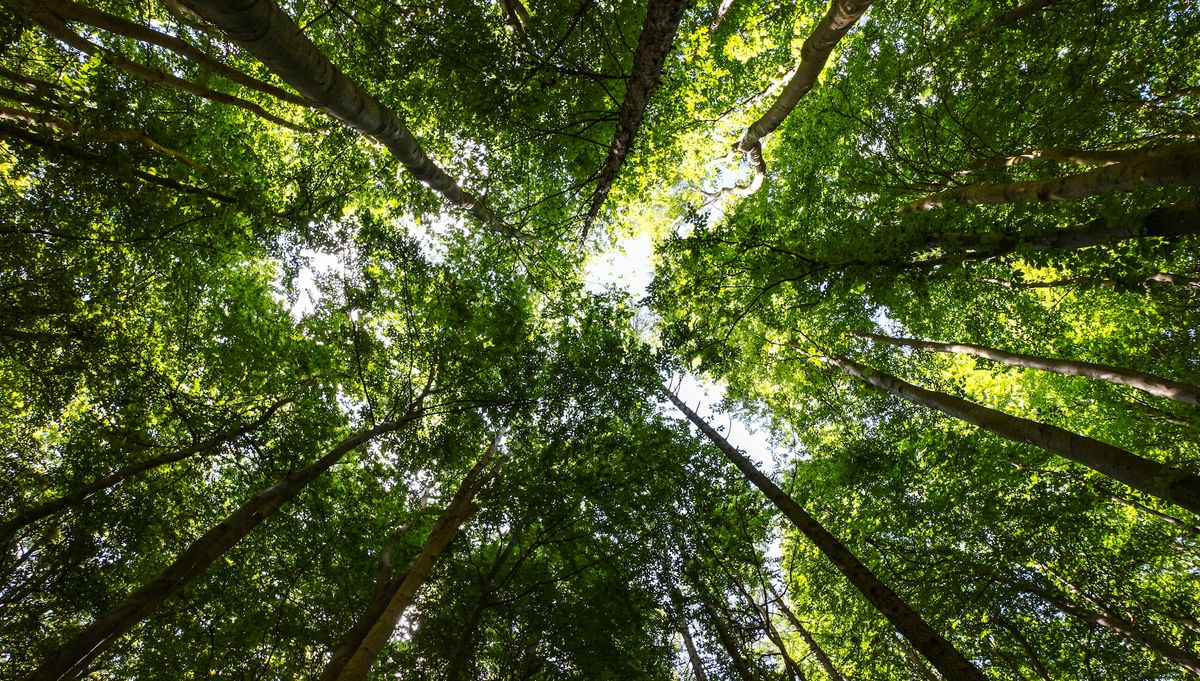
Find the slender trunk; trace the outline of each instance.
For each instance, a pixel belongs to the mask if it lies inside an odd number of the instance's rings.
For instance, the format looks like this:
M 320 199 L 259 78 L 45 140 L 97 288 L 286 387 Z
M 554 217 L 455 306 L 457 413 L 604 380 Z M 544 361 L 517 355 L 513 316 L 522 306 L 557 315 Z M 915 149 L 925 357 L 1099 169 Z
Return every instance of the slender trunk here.
M 1152 237 L 1168 239 L 1200 233 L 1200 207 L 1196 204 L 1168 206 L 1152 210 L 1139 222 L 1101 217 L 1078 227 L 1034 235 L 994 233 L 946 234 L 926 241 L 922 247 L 944 249 L 950 253 L 930 259 L 895 263 L 902 266 L 927 268 L 964 260 L 979 260 L 992 258 L 1014 252 L 1019 248 L 1035 251 L 1081 249 L 1125 240 Z M 861 261 L 847 264 L 887 264 L 885 263 Z
M 1166 147 L 1139 149 L 1083 150 L 1055 146 L 1030 150 L 1010 156 L 1002 156 L 980 159 L 953 173 L 954 177 L 967 175 L 976 170 L 991 169 L 1001 169 L 1043 160 L 1084 165 L 1110 165 L 1139 159 L 1152 152 L 1159 152 L 1182 145 L 1171 145 Z
M 627 82 L 624 98 L 618 116 L 618 124 L 585 220 L 585 231 L 590 227 L 605 200 L 630 149 L 644 116 L 647 105 L 658 85 L 665 60 L 671 48 L 683 15 L 689 4 L 689 0 L 648 0 L 647 12 L 634 59 L 633 70 Z
M 710 33 L 715 32 L 725 20 L 729 11 L 732 7 L 735 0 L 722 0 L 722 1 L 709 27 Z
M 1120 448 L 1047 424 L 1009 415 L 947 394 L 929 390 L 910 384 L 888 374 L 865 367 L 844 357 L 825 358 L 826 363 L 839 368 L 871 385 L 914 403 L 933 408 L 1013 441 L 1032 444 L 1092 469 L 1122 483 L 1163 500 L 1200 514 L 1200 476 L 1140 457 Z
M 966 206 L 1070 200 L 1075 200 L 1115 191 L 1126 191 L 1145 186 L 1200 186 L 1200 144 L 1192 143 L 1138 152 L 1134 157 L 1126 161 L 1069 176 L 1043 180 L 1012 182 L 988 185 L 973 185 L 948 189 L 925 197 L 909 204 L 907 210 L 917 212 L 927 212 L 955 204 Z
M 934 352 L 971 355 L 995 361 L 1005 365 L 1051 372 L 1063 375 L 1084 377 L 1135 388 L 1156 396 L 1194 405 L 1200 406 L 1200 388 L 1143 372 L 1095 363 L 1051 358 L 1008 352 L 983 346 L 961 343 L 944 343 L 905 338 L 898 338 L 863 332 L 850 332 L 856 336 L 880 343 Z
M 88 663 L 107 649 L 119 636 L 144 619 L 166 600 L 180 591 L 281 506 L 295 497 L 314 479 L 339 461 L 349 452 L 382 434 L 398 430 L 419 418 L 422 412 L 415 405 L 401 418 L 359 432 L 344 439 L 325 455 L 305 468 L 290 473 L 279 483 L 249 499 L 230 515 L 192 543 L 169 567 L 114 606 L 53 653 L 26 681 L 66 681 L 79 678 L 87 669 Z
M 777 486 L 752 463 L 668 389 L 663 385 L 663 392 L 685 415 L 743 474 L 755 486 L 830 560 L 880 613 L 950 681 L 983 681 L 983 674 L 914 610 L 884 583 L 845 546 L 793 499 Z
M 781 635 L 770 618 L 770 613 L 755 604 L 756 609 L 758 610 L 764 626 L 764 632 L 780 652 L 784 662 L 785 668 L 788 672 L 790 677 L 796 681 L 808 681 L 803 670 L 791 656 Z
M 728 570 L 723 570 L 728 580 L 734 587 L 740 596 L 748 602 L 751 608 L 759 617 L 764 635 L 777 647 L 783 660 L 785 669 L 792 680 L 806 681 L 805 675 L 803 671 L 791 656 L 779 632 L 772 621 L 768 607 L 757 602 L 752 594 L 735 574 Z M 757 548 L 751 546 L 752 550 L 757 554 Z
M 486 206 L 482 200 L 460 187 L 457 182 L 431 160 L 400 118 L 341 71 L 306 37 L 293 20 L 271 0 L 245 0 L 235 3 L 218 0 L 183 0 L 183 4 L 214 25 L 317 107 L 362 134 L 378 141 L 415 177 L 454 204 L 470 212 L 487 225 L 507 235 L 527 240 L 531 237 L 508 226 Z
M 804 42 L 801 52 L 801 59 L 794 74 L 772 106 L 757 120 L 750 125 L 734 149 L 749 155 L 756 172 L 756 178 L 752 187 L 757 187 L 766 171 L 761 149 L 761 139 L 778 128 L 799 102 L 815 85 L 834 48 L 872 4 L 873 0 L 833 0 L 827 12 Z
M 778 606 L 793 627 L 798 632 L 805 643 L 812 652 L 818 663 L 831 681 L 845 681 L 843 676 L 839 672 L 829 656 L 817 642 L 810 632 L 787 605 L 783 597 L 772 589 L 772 593 Z
M 1006 618 L 994 614 L 993 619 L 1015 639 L 1024 651 L 1028 662 L 1036 674 L 1044 681 L 1052 681 L 1047 669 L 1045 667 L 1032 643 L 1022 634 L 1017 626 Z
M 0 546 L 5 546 L 17 531 L 37 521 L 55 514 L 85 501 L 99 492 L 119 485 L 138 474 L 185 459 L 199 453 L 211 451 L 220 445 L 254 431 L 269 421 L 278 410 L 294 401 L 296 397 L 292 396 L 273 403 L 255 420 L 221 432 L 207 439 L 184 448 L 144 460 L 124 467 L 110 475 L 93 481 L 67 494 L 24 510 L 0 525 Z
M 738 645 L 728 630 L 723 619 L 705 595 L 701 594 L 699 600 L 702 607 L 706 613 L 717 635 L 718 640 L 729 656 L 734 669 L 741 681 L 755 681 L 754 675 L 751 671 L 747 662 L 739 650 Z
M 1012 583 L 1016 588 L 1041 598 L 1064 613 L 1094 626 L 1113 632 L 1153 651 L 1175 664 L 1192 673 L 1200 675 L 1200 657 L 1191 652 L 1169 643 L 1140 629 L 1135 623 L 1112 612 L 1097 612 L 1073 603 L 1065 597 L 1050 589 L 1043 588 L 1015 578 Z
M 674 585 L 670 583 L 669 592 L 678 628 L 683 640 L 696 681 L 709 681 L 695 646 L 688 624 L 682 595 Z
M 1030 0 L 1008 11 L 967 34 L 963 37 L 967 39 L 975 38 L 994 29 L 1006 27 L 1028 17 L 1036 15 L 1048 7 L 1057 3 L 1062 0 Z
M 31 15 L 48 33 L 69 46 L 91 56 L 96 56 L 120 70 L 136 78 L 168 87 L 214 101 L 238 107 L 277 125 L 300 132 L 307 132 L 304 128 L 268 112 L 256 103 L 202 86 L 158 69 L 146 66 L 119 53 L 102 47 L 71 30 L 63 19 L 46 6 L 34 6 Z
M 311 103 L 296 94 L 257 79 L 233 68 L 213 58 L 202 50 L 179 38 L 108 13 L 67 0 L 43 0 L 46 6 L 63 19 L 83 23 L 98 29 L 164 48 L 190 60 L 197 65 L 232 82 L 298 106 L 311 107 Z
M 1120 285 L 1150 287 L 1147 285 L 1159 283 L 1167 285 L 1200 289 L 1200 280 L 1172 273 L 1161 272 L 1151 274 L 1143 277 L 1139 276 L 1131 279 L 1115 280 L 1083 277 L 1062 279 L 1044 282 L 1024 282 L 993 278 L 982 278 L 977 281 L 1006 288 L 1022 290 L 1076 286 L 1086 287 L 1095 286 L 1111 288 Z
M 481 582 L 481 592 L 463 627 L 447 668 L 445 681 L 458 681 L 470 655 L 473 637 L 490 602 L 493 581 L 517 544 L 517 537 L 514 533 L 510 538 L 503 550 L 498 553 Z
M 56 139 L 36 134 L 21 126 L 16 126 L 0 123 L 0 135 L 9 140 L 20 140 L 32 146 L 51 151 L 64 157 L 102 164 L 108 164 L 111 159 Z M 202 187 L 187 184 L 160 175 L 156 175 L 135 167 L 128 172 L 141 181 L 174 191 L 180 194 L 189 194 L 201 196 L 220 204 L 242 204 L 237 198 Z
M 412 561 L 403 579 L 394 588 L 389 598 L 377 612 L 369 608 L 354 625 L 354 629 L 363 632 L 355 647 L 349 650 L 339 647 L 320 676 L 320 681 L 361 681 L 367 678 L 370 668 L 391 637 L 402 616 L 413 601 L 418 591 L 456 534 L 459 527 L 475 512 L 474 495 L 497 473 L 502 460 L 490 468 L 504 434 L 503 430 L 497 434 L 486 452 L 461 482 L 458 489 L 435 523 L 420 551 Z

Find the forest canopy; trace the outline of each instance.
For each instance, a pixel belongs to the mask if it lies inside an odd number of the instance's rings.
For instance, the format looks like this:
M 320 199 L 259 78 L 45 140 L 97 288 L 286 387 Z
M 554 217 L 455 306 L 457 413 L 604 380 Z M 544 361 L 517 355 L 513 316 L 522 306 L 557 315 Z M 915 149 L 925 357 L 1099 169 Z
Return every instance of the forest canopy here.
M 1200 4 L 1186 0 L 812 1 L 742 0 L 0 0 L 0 678 L 39 681 L 87 679 L 731 679 L 736 681 L 1185 679 L 1200 673 Z M 698 405 L 700 384 L 720 394 L 717 405 Z

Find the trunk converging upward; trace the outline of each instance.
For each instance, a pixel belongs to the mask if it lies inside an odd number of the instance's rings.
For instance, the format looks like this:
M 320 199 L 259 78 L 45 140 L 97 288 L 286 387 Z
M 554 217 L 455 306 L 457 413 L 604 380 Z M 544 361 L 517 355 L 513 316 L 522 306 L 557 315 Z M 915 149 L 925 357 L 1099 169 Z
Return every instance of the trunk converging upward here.
M 358 432 L 346 438 L 315 462 L 286 476 L 277 484 L 253 496 L 230 515 L 192 543 L 171 565 L 102 615 L 52 654 L 26 681 L 69 681 L 82 677 L 90 661 L 105 651 L 118 637 L 151 614 L 166 600 L 179 592 L 284 504 L 294 498 L 311 482 L 343 458 L 349 452 L 383 434 L 401 429 L 419 418 L 423 412 L 415 405 L 403 417 Z
M 827 12 L 803 44 L 800 61 L 794 74 L 772 106 L 745 131 L 735 150 L 749 155 L 756 172 L 755 178 L 747 191 L 752 192 L 760 186 L 766 171 L 766 165 L 762 155 L 761 139 L 779 127 L 804 96 L 814 87 L 834 48 L 872 4 L 874 0 L 833 0 Z
M 241 47 L 264 63 L 269 69 L 316 106 L 360 133 L 379 142 L 419 180 L 442 195 L 453 204 L 470 212 L 488 226 L 508 236 L 528 240 L 532 238 L 507 225 L 479 198 L 464 189 L 429 157 L 401 119 L 392 111 L 336 67 L 300 29 L 294 21 L 271 0 L 251 0 L 234 3 L 215 0 L 183 0 L 185 5 L 215 26 Z
M 670 50 L 684 13 L 689 4 L 688 0 L 649 0 L 646 16 L 634 60 L 633 69 L 627 83 L 623 102 L 618 115 L 618 122 L 605 164 L 600 172 L 598 182 L 586 217 L 585 230 L 589 227 L 598 214 L 629 151 L 644 116 L 647 105 L 658 85 L 665 60 Z
M 873 386 L 917 404 L 930 407 L 1011 440 L 1032 444 L 1080 464 L 1145 493 L 1200 514 L 1200 476 L 1140 457 L 1121 448 L 1051 425 L 1014 416 L 950 395 L 918 387 L 891 375 L 866 367 L 844 357 L 826 357 L 825 362 Z
M 671 401 L 742 473 L 756 487 L 804 534 L 893 626 L 950 681 L 984 681 L 984 675 L 910 606 L 885 584 L 844 545 L 790 496 L 782 490 L 672 392 L 664 386 L 663 391 Z
M 1085 377 L 1135 388 L 1156 396 L 1200 406 L 1200 388 L 1139 371 L 1101 364 L 1014 353 L 978 345 L 962 343 L 944 343 L 906 338 L 899 338 L 864 332 L 851 332 L 856 336 L 876 342 L 928 351 L 971 355 L 987 359 L 1011 366 L 1047 371 L 1064 375 Z

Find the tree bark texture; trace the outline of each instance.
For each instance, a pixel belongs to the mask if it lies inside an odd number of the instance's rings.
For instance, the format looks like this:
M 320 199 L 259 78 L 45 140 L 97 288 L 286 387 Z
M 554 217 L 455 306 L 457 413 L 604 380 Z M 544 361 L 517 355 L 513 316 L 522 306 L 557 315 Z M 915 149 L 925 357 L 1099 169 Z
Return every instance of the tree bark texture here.
M 814 87 L 834 48 L 872 4 L 874 0 L 833 0 L 827 12 L 804 42 L 801 51 L 801 59 L 794 74 L 770 108 L 748 128 L 737 145 L 736 150 L 749 155 L 756 171 L 755 186 L 761 182 L 760 177 L 766 173 L 765 162 L 762 157 L 761 139 L 777 129 L 805 95 Z
M 1200 657 L 1189 651 L 1167 642 L 1158 637 L 1144 631 L 1132 621 L 1114 612 L 1098 612 L 1071 602 L 1068 598 L 1050 589 L 1040 587 L 1022 580 L 1013 580 L 1016 588 L 1041 598 L 1064 613 L 1092 625 L 1112 632 L 1153 651 L 1175 664 L 1196 675 L 1200 675 Z
M 65 44 L 90 56 L 97 56 L 105 62 L 136 78 L 198 96 L 216 102 L 232 105 L 254 114 L 274 124 L 299 132 L 307 132 L 303 127 L 269 112 L 254 102 L 200 85 L 161 70 L 144 65 L 117 52 L 104 48 L 70 29 L 64 19 L 55 12 L 52 5 L 33 4 L 30 14 L 48 33 Z M 10 4 L 15 0 L 4 0 Z
M 63 19 L 83 23 L 89 26 L 145 43 L 162 47 L 190 60 L 199 66 L 230 81 L 297 106 L 312 107 L 312 104 L 299 95 L 262 81 L 222 63 L 195 46 L 179 38 L 108 13 L 67 0 L 43 0 L 45 5 Z
M 1052 358 L 1009 352 L 983 346 L 963 343 L 944 343 L 914 339 L 890 337 L 872 333 L 852 332 L 855 336 L 880 343 L 934 352 L 972 355 L 1010 366 L 1046 371 L 1063 375 L 1078 376 L 1136 388 L 1150 394 L 1188 404 L 1200 406 L 1200 388 L 1139 371 L 1095 363 Z
M 376 613 L 369 607 L 353 628 L 364 632 L 354 648 L 349 650 L 339 647 L 320 676 L 320 681 L 365 681 L 375 660 L 391 638 L 401 618 L 414 599 L 418 591 L 456 534 L 459 528 L 477 509 L 473 500 L 475 495 L 497 473 L 502 460 L 491 466 L 504 434 L 503 429 L 494 439 L 486 452 L 464 478 L 458 489 L 433 526 L 420 551 L 412 561 L 403 579 L 396 584 L 389 598 Z
M 792 498 L 784 492 L 706 422 L 664 386 L 664 393 L 685 415 L 743 474 L 755 486 L 830 560 L 880 613 L 950 681 L 983 681 L 983 674 L 915 611 L 885 584 L 844 545 Z
M 663 66 L 672 46 L 683 15 L 689 4 L 689 0 L 649 0 L 646 15 L 634 60 L 632 73 L 628 79 L 623 101 L 618 116 L 618 123 L 586 217 L 585 228 L 590 227 L 607 197 L 622 165 L 627 156 L 644 116 L 649 100 L 658 86 Z
M 270 420 L 278 410 L 294 401 L 295 397 L 288 397 L 273 403 L 255 420 L 227 430 L 187 447 L 144 460 L 124 467 L 110 475 L 93 481 L 71 492 L 23 511 L 0 525 L 0 547 L 5 546 L 14 534 L 22 528 L 85 501 L 101 491 L 117 486 L 137 474 L 179 461 L 199 453 L 211 451 L 224 443 L 252 432 Z
M 252 497 L 225 519 L 196 540 L 167 568 L 98 618 L 57 650 L 30 677 L 26 681 L 67 681 L 79 678 L 87 669 L 88 663 L 103 652 L 122 634 L 144 619 L 166 600 L 180 591 L 221 557 L 234 545 L 269 517 L 279 507 L 299 494 L 306 485 L 339 461 L 351 451 L 380 435 L 401 429 L 419 418 L 422 412 L 414 408 L 398 419 L 360 431 L 346 438 L 313 464 L 288 474 L 281 482 Z
M 1137 456 L 1123 449 L 1051 425 L 1013 416 L 946 394 L 918 387 L 885 373 L 868 368 L 844 357 L 830 357 L 825 362 L 871 385 L 914 403 L 933 408 L 1013 441 L 1032 444 L 1087 467 L 1138 490 L 1200 514 L 1200 476 Z
M 750 669 L 747 662 L 739 649 L 738 643 L 732 636 L 725 624 L 724 620 L 706 596 L 702 594 L 699 599 L 702 607 L 706 613 L 717 635 L 718 641 L 725 650 L 738 677 L 742 681 L 756 681 L 755 676 Z
M 290 16 L 271 0 L 184 0 L 183 4 L 215 26 L 243 49 L 254 56 L 314 105 L 358 132 L 379 142 L 415 177 L 455 205 L 468 211 L 486 225 L 508 236 L 529 240 L 529 236 L 515 230 L 499 219 L 483 201 L 467 191 L 430 159 L 402 120 L 391 110 L 338 69 L 303 33 Z
M 669 584 L 668 588 L 673 607 L 678 629 L 682 637 L 686 651 L 695 676 L 695 681 L 709 681 L 689 629 L 685 606 L 682 595 L 674 584 Z
M 1075 200 L 1116 191 L 1125 191 L 1142 187 L 1167 186 L 1200 186 L 1200 144 L 1193 143 L 1143 151 L 1128 160 L 1070 176 L 1040 180 L 957 187 L 929 195 L 908 205 L 907 210 L 915 212 L 927 212 L 955 204 L 966 206 L 1071 200 Z

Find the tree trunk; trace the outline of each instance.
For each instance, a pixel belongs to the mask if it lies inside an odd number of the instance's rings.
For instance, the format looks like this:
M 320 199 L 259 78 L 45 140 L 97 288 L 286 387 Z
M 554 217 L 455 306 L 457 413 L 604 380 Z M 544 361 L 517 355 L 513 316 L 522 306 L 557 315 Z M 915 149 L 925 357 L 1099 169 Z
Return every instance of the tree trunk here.
M 663 385 L 663 392 L 753 484 L 830 560 L 880 613 L 950 681 L 983 681 L 983 674 L 892 590 L 882 582 L 845 546 L 793 499 L 785 493 L 735 448 L 668 389 Z
M 718 640 L 729 656 L 734 669 L 741 681 L 756 681 L 754 675 L 751 671 L 747 662 L 739 650 L 737 644 L 726 627 L 724 621 L 705 595 L 701 594 L 699 600 L 702 607 L 707 614 L 717 635 Z
M 781 635 L 772 622 L 768 611 L 755 604 L 755 608 L 759 613 L 764 625 L 764 632 L 780 652 L 789 675 L 794 681 L 808 681 L 803 670 L 791 656 Z
M 1055 4 L 1061 0 L 1030 0 L 1008 11 L 967 34 L 966 39 L 976 38 L 985 33 L 992 30 L 1005 27 L 1031 16 L 1038 14 L 1048 7 Z
M 1051 590 L 1015 578 L 1011 581 L 1016 588 L 1041 598 L 1064 613 L 1095 626 L 1113 632 L 1157 653 L 1164 658 L 1194 674 L 1200 675 L 1200 657 L 1190 652 L 1143 631 L 1133 622 L 1112 612 L 1101 613 L 1072 603 L 1065 597 Z
M 1051 372 L 1063 375 L 1079 376 L 1135 388 L 1156 396 L 1188 404 L 1200 406 L 1200 388 L 1138 371 L 1089 362 L 1076 361 L 1013 353 L 977 345 L 961 343 L 944 343 L 904 338 L 896 338 L 870 333 L 851 331 L 853 335 L 876 342 L 934 352 L 972 355 L 998 362 L 1005 365 Z
M 1111 288 L 1120 285 L 1149 287 L 1149 285 L 1159 283 L 1167 285 L 1200 289 L 1200 280 L 1172 273 L 1160 272 L 1144 276 L 1140 276 L 1129 279 L 1116 280 L 1081 277 L 1056 280 L 1044 282 L 1027 282 L 990 278 L 980 278 L 980 282 L 1011 289 L 1024 290 L 1077 286 L 1085 287 L 1094 286 Z
M 190 60 L 204 69 L 235 83 L 292 104 L 305 107 L 312 107 L 311 103 L 296 94 L 257 79 L 216 60 L 202 50 L 179 38 L 108 13 L 67 0 L 43 0 L 45 6 L 64 19 L 82 23 L 98 29 L 164 48 Z
M 709 681 L 699 656 L 689 629 L 685 608 L 682 595 L 673 584 L 669 584 L 669 592 L 675 614 L 678 629 L 682 637 L 696 681 Z
M 490 600 L 492 583 L 517 544 L 517 535 L 511 534 L 506 546 L 499 552 L 482 580 L 480 596 L 471 611 L 463 627 L 447 668 L 445 681 L 458 681 L 470 655 L 472 640 Z
M 954 177 L 967 175 L 976 170 L 991 169 L 1001 169 L 1043 160 L 1084 165 L 1111 165 L 1141 158 L 1151 152 L 1159 152 L 1182 145 L 1172 145 L 1168 147 L 1137 149 L 1091 150 L 1081 150 L 1064 147 L 1050 147 L 1030 150 L 1010 156 L 1002 156 L 980 159 L 953 173 Z
M 761 183 L 761 178 L 766 172 L 765 162 L 762 157 L 761 139 L 777 129 L 804 96 L 814 87 L 834 48 L 872 4 L 874 0 L 833 0 L 827 12 L 804 42 L 801 52 L 801 59 L 794 74 L 770 108 L 747 129 L 735 149 L 749 155 L 756 171 L 755 187 Z
M 1200 476 L 1140 457 L 1120 448 L 1047 424 L 1009 415 L 947 394 L 920 388 L 888 374 L 865 367 L 843 357 L 824 358 L 828 365 L 837 367 L 871 385 L 917 404 L 930 407 L 1011 440 L 1035 445 L 1085 466 L 1138 490 L 1200 514 Z
M 932 194 L 907 205 L 908 211 L 923 212 L 935 210 L 954 204 L 966 206 L 1070 200 L 1075 200 L 1115 191 L 1129 190 L 1141 187 L 1166 186 L 1200 186 L 1200 144 L 1191 143 L 1143 151 L 1130 160 L 1069 176 L 1041 180 L 958 187 Z
M 89 483 L 71 492 L 23 511 L 0 525 L 0 547 L 6 546 L 16 532 L 22 528 L 87 500 L 99 492 L 119 485 L 137 474 L 185 459 L 199 453 L 210 451 L 224 443 L 254 431 L 270 420 L 278 410 L 296 400 L 294 396 L 279 400 L 271 405 L 255 420 L 217 434 L 207 439 L 184 448 L 126 466 L 112 474 Z
M 645 113 L 649 101 L 658 85 L 665 60 L 670 50 L 683 15 L 689 4 L 689 0 L 649 0 L 645 19 L 634 59 L 633 70 L 628 80 L 622 105 L 618 115 L 618 122 L 605 164 L 599 173 L 599 178 L 585 222 L 585 231 L 590 227 L 606 198 L 628 153 Z
M 831 681 L 845 681 L 828 655 L 818 643 L 806 627 L 802 624 L 794 613 L 787 605 L 783 597 L 772 589 L 772 594 L 781 611 L 796 630 L 812 652 L 818 663 Z
M 1044 681 L 1052 681 L 1047 669 L 1045 667 L 1032 643 L 1022 634 L 1017 626 L 1006 618 L 993 614 L 992 619 L 1004 629 L 1015 639 L 1025 652 L 1028 662 L 1036 674 Z
M 526 240 L 530 237 L 506 225 L 477 197 L 466 191 L 429 158 L 401 119 L 337 68 L 302 32 L 293 20 L 271 0 L 245 0 L 235 3 L 218 0 L 183 0 L 183 4 L 211 23 L 316 106 L 360 133 L 379 142 L 419 180 L 442 195 L 453 204 L 470 212 L 484 223 L 506 235 Z
M 370 607 L 358 620 L 351 631 L 362 631 L 361 638 L 354 647 L 349 649 L 339 646 L 320 676 L 320 681 L 365 681 L 373 663 L 392 636 L 397 625 L 431 571 L 454 537 L 462 523 L 475 512 L 474 496 L 498 471 L 503 459 L 490 468 L 504 434 L 502 429 L 494 438 L 487 451 L 463 479 L 458 489 L 435 523 L 420 551 L 411 563 L 402 581 L 397 584 L 382 608 L 377 611 Z
M 102 47 L 73 31 L 67 26 L 66 22 L 49 7 L 35 5 L 30 14 L 48 33 L 69 46 L 91 56 L 96 56 L 120 70 L 136 78 L 198 96 L 216 102 L 232 105 L 254 114 L 274 124 L 300 132 L 307 132 L 303 127 L 270 113 L 256 103 L 202 86 L 164 71 L 146 66 L 119 53 Z
M 109 610 L 57 650 L 29 677 L 26 681 L 66 681 L 79 678 L 87 669 L 88 663 L 103 652 L 123 633 L 144 619 L 166 600 L 180 591 L 281 506 L 299 494 L 307 484 L 336 463 L 352 450 L 382 434 L 398 430 L 419 418 L 422 413 L 416 404 L 402 417 L 359 432 L 346 438 L 313 464 L 288 474 L 282 481 L 248 500 L 229 516 L 195 541 L 166 569 Z
M 949 252 L 942 256 L 923 260 L 894 263 L 903 266 L 927 268 L 958 261 L 987 259 L 1011 253 L 1020 248 L 1036 251 L 1081 249 L 1130 239 L 1153 237 L 1168 239 L 1200 233 L 1200 207 L 1196 204 L 1168 206 L 1152 210 L 1140 222 L 1132 223 L 1125 219 L 1117 220 L 1102 217 L 1078 227 L 1034 235 L 994 233 L 947 234 L 927 240 L 922 246 L 929 248 L 941 248 Z M 887 262 L 856 261 L 847 264 L 882 265 Z

